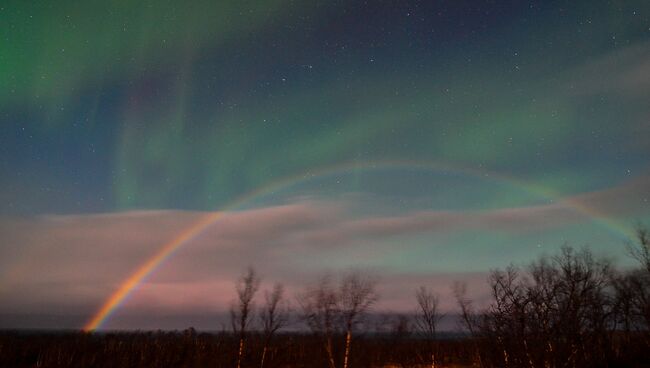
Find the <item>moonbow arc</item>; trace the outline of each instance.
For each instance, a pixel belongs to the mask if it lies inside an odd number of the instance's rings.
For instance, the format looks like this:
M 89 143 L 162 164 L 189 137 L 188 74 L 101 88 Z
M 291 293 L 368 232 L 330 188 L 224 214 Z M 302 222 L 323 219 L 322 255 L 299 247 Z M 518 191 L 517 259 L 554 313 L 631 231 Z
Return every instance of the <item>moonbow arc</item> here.
M 603 214 L 579 202 L 560 199 L 549 190 L 543 187 L 512 177 L 489 171 L 452 165 L 446 163 L 396 160 L 386 160 L 382 161 L 354 162 L 330 166 L 281 179 L 259 188 L 235 200 L 218 212 L 208 212 L 196 222 L 168 242 L 163 245 L 120 284 L 118 288 L 110 295 L 83 328 L 84 331 L 93 331 L 101 327 L 109 318 L 126 300 L 144 280 L 158 268 L 180 248 L 191 241 L 220 219 L 228 211 L 234 210 L 262 196 L 317 178 L 356 170 L 409 169 L 456 172 L 483 179 L 488 179 L 509 184 L 534 195 L 559 202 L 627 239 L 632 239 L 634 235 L 632 230 L 610 219 Z

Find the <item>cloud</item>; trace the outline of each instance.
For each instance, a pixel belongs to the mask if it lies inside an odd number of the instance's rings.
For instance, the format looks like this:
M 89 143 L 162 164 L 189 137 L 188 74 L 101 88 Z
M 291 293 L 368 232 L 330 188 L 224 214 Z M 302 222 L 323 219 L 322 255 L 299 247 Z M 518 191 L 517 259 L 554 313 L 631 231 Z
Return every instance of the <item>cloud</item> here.
M 299 234 L 300 240 L 307 244 L 341 244 L 350 239 L 367 238 L 382 238 L 418 232 L 469 230 L 477 229 L 519 232 L 552 228 L 582 221 L 591 220 L 595 217 L 608 218 L 642 213 L 648 209 L 648 198 L 650 198 L 650 177 L 642 177 L 625 183 L 621 186 L 605 190 L 582 194 L 559 200 L 551 204 L 526 207 L 507 208 L 487 211 L 427 211 L 413 213 L 401 216 L 381 217 L 373 217 L 351 220 L 340 223 L 337 228 L 319 229 Z
M 646 41 L 619 48 L 602 56 L 593 58 L 579 67 L 569 70 L 562 88 L 573 98 L 577 98 L 576 106 L 584 105 L 588 101 L 594 106 L 608 106 L 610 113 L 618 109 L 616 115 L 612 115 L 608 124 L 616 129 L 616 134 L 627 133 L 625 141 L 621 143 L 627 151 L 632 150 L 645 157 L 650 147 L 647 137 L 650 133 L 650 105 L 646 104 L 650 96 L 650 42 Z
M 634 96 L 643 95 L 647 96 L 650 92 L 650 42 L 644 42 L 622 48 L 595 59 L 570 72 L 572 76 L 569 87 L 577 93 L 592 94 L 606 92 L 616 92 Z
M 418 211 L 396 216 L 352 215 L 351 206 L 363 207 L 364 203 L 301 200 L 288 204 L 227 213 L 202 233 L 180 249 L 135 291 L 123 307 L 128 311 L 188 312 L 225 309 L 234 295 L 232 284 L 246 265 L 254 265 L 264 277 L 266 288 L 274 281 L 284 282 L 291 294 L 299 290 L 325 270 L 339 267 L 326 263 L 327 255 L 336 254 L 347 263 L 370 267 L 381 276 L 382 308 L 404 310 L 410 308 L 412 289 L 419 284 L 431 286 L 442 294 L 456 278 L 468 281 L 475 296 L 480 296 L 486 274 L 459 269 L 455 272 L 415 272 L 403 267 L 372 264 L 382 250 L 373 246 L 378 241 L 399 243 L 399 251 L 408 253 L 415 246 L 403 241 L 413 234 L 452 234 L 460 231 L 501 232 L 517 234 L 588 222 L 591 214 L 615 218 L 647 213 L 650 194 L 650 177 L 641 177 L 610 189 L 578 195 L 544 205 L 483 211 Z M 205 216 L 204 212 L 174 211 L 146 211 L 93 215 L 53 216 L 0 219 L 0 296 L 3 301 L 0 313 L 29 313 L 42 314 L 54 310 L 90 316 L 123 280 L 162 246 Z M 452 308 L 448 293 L 443 305 Z M 369 199 L 357 196 L 359 202 Z

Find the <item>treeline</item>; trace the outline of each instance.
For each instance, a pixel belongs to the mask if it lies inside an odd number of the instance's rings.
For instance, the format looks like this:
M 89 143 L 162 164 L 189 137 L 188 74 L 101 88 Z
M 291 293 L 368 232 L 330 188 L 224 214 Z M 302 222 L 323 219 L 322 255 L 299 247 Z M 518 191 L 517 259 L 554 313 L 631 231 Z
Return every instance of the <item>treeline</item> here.
M 530 368 L 650 366 L 650 279 L 650 237 L 646 229 L 638 229 L 637 242 L 628 244 L 628 254 L 637 261 L 637 268 L 625 271 L 617 270 L 609 259 L 595 256 L 588 248 L 577 250 L 565 245 L 557 255 L 541 257 L 525 268 L 513 266 L 492 271 L 488 278 L 492 300 L 487 307 L 475 310 L 463 284 L 453 285 L 453 294 L 461 314 L 461 328 L 468 334 L 465 343 L 470 346 L 470 362 L 479 367 L 526 367 Z M 351 356 L 368 353 L 366 349 L 353 348 L 353 338 L 362 328 L 365 317 L 378 297 L 375 279 L 358 271 L 344 274 L 337 282 L 326 276 L 297 296 L 297 313 L 321 345 L 328 368 L 349 368 Z M 404 355 L 413 358 L 408 364 L 435 367 L 456 363 L 459 359 L 442 347 L 437 335 L 439 322 L 444 317 L 438 307 L 440 297 L 424 285 L 415 290 L 416 312 L 410 316 L 395 316 L 391 322 L 393 337 L 408 337 L 406 347 L 394 341 L 395 348 L 404 349 Z M 233 320 L 240 323 L 232 326 L 240 339 L 237 368 L 242 358 L 246 341 L 246 320 L 250 315 L 253 297 L 260 283 L 254 271 L 250 269 L 237 285 L 238 303 L 231 308 Z M 272 294 L 266 294 L 264 306 L 261 310 L 264 340 L 260 366 L 264 367 L 265 357 L 274 333 L 288 322 L 288 307 L 277 309 L 278 303 L 283 300 L 282 285 L 276 285 Z M 392 358 L 387 363 L 393 364 L 399 361 Z
M 337 368 L 360 367 L 510 367 L 515 368 L 650 367 L 650 237 L 646 230 L 640 229 L 636 243 L 628 245 L 629 254 L 638 262 L 632 270 L 617 270 L 609 260 L 594 255 L 587 249 L 564 247 L 555 255 L 539 258 L 527 267 L 509 267 L 492 271 L 488 278 L 492 298 L 486 306 L 478 308 L 467 298 L 464 284 L 454 284 L 451 291 L 460 312 L 459 327 L 463 332 L 462 338 L 441 338 L 439 323 L 445 316 L 439 309 L 440 296 L 424 285 L 414 291 L 414 313 L 406 315 L 392 314 L 369 318 L 373 306 L 379 298 L 377 291 L 378 280 L 367 273 L 352 271 L 337 277 L 325 276 L 290 299 L 280 283 L 260 293 L 260 278 L 251 267 L 235 284 L 236 297 L 230 307 L 230 329 L 217 334 L 198 333 L 192 328 L 180 332 L 34 334 L 0 333 L 0 367 L 57 367 L 72 366 L 95 367 L 310 367 Z M 303 325 L 303 333 L 286 332 L 287 326 Z
M 230 368 L 235 367 L 238 361 L 239 339 L 230 332 L 206 333 L 188 329 L 184 331 L 94 333 L 77 332 L 61 333 L 43 333 L 0 332 L 0 367 L 26 368 L 31 367 L 82 367 L 97 368 L 120 367 L 184 368 L 195 367 L 217 367 Z M 420 367 L 428 352 L 428 345 L 422 341 L 411 337 L 386 334 L 364 334 L 357 335 L 353 343 L 349 363 L 351 367 Z M 309 333 L 281 332 L 274 339 L 272 346 L 267 350 L 264 367 L 271 368 L 287 367 L 298 368 L 328 368 L 327 356 L 323 350 L 321 339 Z M 439 340 L 439 349 L 445 352 L 446 364 L 439 367 L 471 367 L 472 348 L 464 339 Z M 263 335 L 257 332 L 251 332 L 248 337 L 243 357 L 240 362 L 242 367 L 260 367 L 264 342 Z M 338 357 L 343 355 L 343 344 L 333 344 L 333 354 Z
M 539 259 L 526 268 L 510 267 L 492 272 L 488 280 L 491 292 L 491 304 L 486 309 L 475 311 L 470 300 L 465 298 L 463 287 L 455 287 L 455 295 L 463 317 L 464 327 L 471 335 L 476 346 L 474 361 L 482 367 L 650 367 L 650 240 L 645 230 L 639 230 L 637 244 L 629 247 L 630 253 L 639 263 L 639 267 L 629 271 L 617 271 L 607 259 L 595 257 L 588 249 L 576 250 L 565 246 L 558 255 Z

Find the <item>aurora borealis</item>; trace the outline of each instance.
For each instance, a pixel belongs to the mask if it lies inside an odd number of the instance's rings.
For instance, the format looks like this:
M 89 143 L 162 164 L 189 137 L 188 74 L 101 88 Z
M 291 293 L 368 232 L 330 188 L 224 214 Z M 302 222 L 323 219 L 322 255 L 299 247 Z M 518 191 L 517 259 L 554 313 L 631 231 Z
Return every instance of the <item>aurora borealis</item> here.
M 282 281 L 293 291 L 325 270 L 360 267 L 383 275 L 380 309 L 410 309 L 413 289 L 424 282 L 446 295 L 453 280 L 466 280 L 478 300 L 486 271 L 512 262 L 523 264 L 564 244 L 585 245 L 626 265 L 625 244 L 637 224 L 650 224 L 650 4 L 646 1 L 489 1 L 264 1 L 10 2 L 0 5 L 0 316 L 0 327 L 82 327 L 128 276 L 167 243 L 211 211 L 225 211 L 220 219 L 180 248 L 137 287 L 103 327 L 110 328 L 217 328 L 213 313 L 224 310 L 232 296 L 232 282 L 248 264 L 257 267 L 267 283 Z

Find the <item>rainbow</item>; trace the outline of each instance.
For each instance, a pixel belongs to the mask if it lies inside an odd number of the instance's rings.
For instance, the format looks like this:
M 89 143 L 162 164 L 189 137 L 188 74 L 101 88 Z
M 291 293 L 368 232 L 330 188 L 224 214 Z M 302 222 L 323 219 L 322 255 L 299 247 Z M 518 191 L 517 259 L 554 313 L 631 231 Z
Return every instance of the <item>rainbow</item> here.
M 138 285 L 160 265 L 185 243 L 189 241 L 222 216 L 223 212 L 215 212 L 205 216 L 189 228 L 167 243 L 145 262 L 136 269 L 120 286 L 101 307 L 101 308 L 87 324 L 82 328 L 86 331 L 91 331 L 99 328 L 104 321 L 110 316 Z
M 161 247 L 118 286 L 101 307 L 83 327 L 83 331 L 93 331 L 101 327 L 108 319 L 126 300 L 141 283 L 177 251 L 180 247 L 190 242 L 222 217 L 228 211 L 234 210 L 255 199 L 282 190 L 286 190 L 309 181 L 337 174 L 343 174 L 350 171 L 358 172 L 385 169 L 409 169 L 416 170 L 449 171 L 479 178 L 485 180 L 492 180 L 513 186 L 538 197 L 560 204 L 575 211 L 628 240 L 634 239 L 634 230 L 609 218 L 603 213 L 576 200 L 558 199 L 558 196 L 546 188 L 509 176 L 493 172 L 471 168 L 454 166 L 446 163 L 399 160 L 385 160 L 379 161 L 350 162 L 326 167 L 284 178 L 257 189 L 243 196 L 232 202 L 221 211 L 207 213 L 196 222 Z

